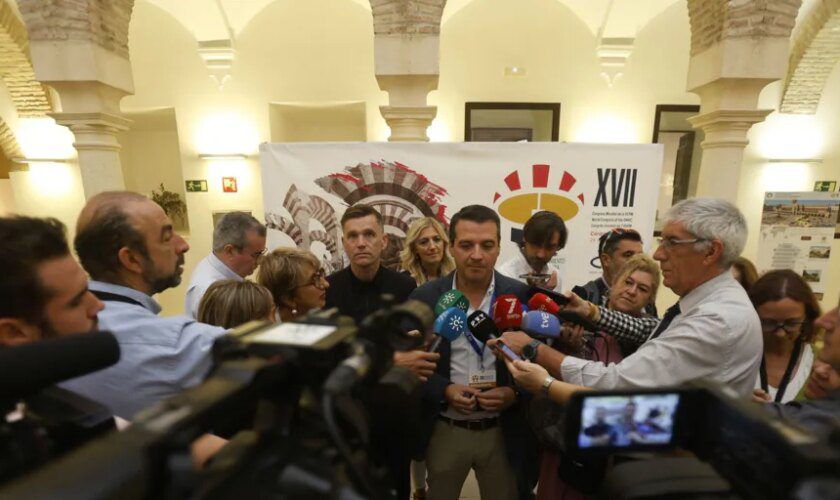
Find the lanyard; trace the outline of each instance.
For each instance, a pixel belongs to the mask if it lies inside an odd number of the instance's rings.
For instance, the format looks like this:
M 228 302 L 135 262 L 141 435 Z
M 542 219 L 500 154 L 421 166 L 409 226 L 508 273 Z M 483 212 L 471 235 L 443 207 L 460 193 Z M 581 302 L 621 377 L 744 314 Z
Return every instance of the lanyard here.
M 783 376 L 780 382 L 775 398 L 775 402 L 780 403 L 786 390 L 792 376 L 793 371 L 799 359 L 802 346 L 802 341 L 797 341 L 795 345 Z M 766 367 L 764 356 L 762 356 L 760 368 L 760 382 L 762 390 L 769 394 Z
M 473 349 L 477 355 L 479 359 L 480 364 L 483 360 L 483 355 L 484 349 L 486 345 L 479 342 L 469 330 L 465 330 L 464 334 Z M 492 306 L 495 302 L 496 296 L 495 286 L 494 290 L 491 296 L 491 298 L 488 317 L 489 316 L 492 321 L 493 308 Z M 476 310 L 481 310 L 479 305 L 480 308 Z

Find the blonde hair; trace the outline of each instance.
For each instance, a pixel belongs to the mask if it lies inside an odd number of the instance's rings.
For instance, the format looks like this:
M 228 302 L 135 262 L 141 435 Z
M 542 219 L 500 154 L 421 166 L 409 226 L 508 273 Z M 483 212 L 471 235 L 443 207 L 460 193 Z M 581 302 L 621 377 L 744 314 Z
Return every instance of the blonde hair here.
M 273 302 L 271 294 L 267 288 L 251 281 L 223 280 L 212 283 L 206 291 L 198 307 L 197 321 L 230 329 L 250 321 L 268 319 L 273 309 Z
M 292 247 L 279 247 L 261 258 L 257 281 L 271 292 L 277 307 L 285 307 L 281 300 L 294 292 L 295 288 L 301 285 L 306 264 L 316 271 L 320 268 L 320 263 L 317 257 L 309 251 Z
M 427 228 L 432 227 L 441 238 L 443 242 L 443 254 L 440 266 L 439 276 L 441 277 L 446 275 L 455 269 L 455 263 L 449 251 L 450 241 L 441 224 L 435 219 L 431 217 L 425 217 L 414 220 L 407 231 L 403 249 L 400 254 L 400 263 L 402 269 L 408 271 L 412 278 L 414 278 L 418 286 L 430 280 L 422 267 L 420 259 L 415 250 L 414 246 L 421 233 Z
M 657 293 L 661 280 L 660 269 L 658 263 L 648 256 L 640 253 L 627 260 L 620 269 L 616 278 L 612 285 L 613 286 L 617 283 L 622 282 L 635 272 L 640 271 L 647 273 L 652 277 L 651 294 L 648 303 L 655 302 Z

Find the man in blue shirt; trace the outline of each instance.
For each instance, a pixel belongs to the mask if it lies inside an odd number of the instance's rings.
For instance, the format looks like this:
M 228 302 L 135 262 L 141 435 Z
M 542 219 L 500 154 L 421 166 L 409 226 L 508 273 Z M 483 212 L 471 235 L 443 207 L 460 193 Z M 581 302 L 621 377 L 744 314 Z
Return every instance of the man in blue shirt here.
M 151 296 L 180 284 L 185 254 L 189 249 L 187 242 L 175 232 L 171 220 L 158 205 L 142 195 L 131 192 L 103 192 L 89 199 L 79 216 L 74 244 L 82 265 L 92 278 L 89 288 L 106 306 L 99 315 L 100 329 L 112 331 L 120 344 L 121 360 L 110 368 L 63 383 L 62 387 L 97 401 L 106 406 L 117 416 L 130 420 L 140 411 L 167 397 L 199 384 L 206 376 L 211 366 L 211 350 L 214 340 L 224 333 L 224 329 L 200 323 L 187 316 L 158 317 L 161 307 Z

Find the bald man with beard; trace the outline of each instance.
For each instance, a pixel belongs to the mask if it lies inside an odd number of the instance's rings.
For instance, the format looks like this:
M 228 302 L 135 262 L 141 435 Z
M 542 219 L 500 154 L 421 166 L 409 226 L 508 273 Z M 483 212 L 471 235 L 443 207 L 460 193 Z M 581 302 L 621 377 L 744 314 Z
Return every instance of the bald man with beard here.
M 100 329 L 112 331 L 120 344 L 121 360 L 110 368 L 63 383 L 62 387 L 105 405 L 114 415 L 130 420 L 140 411 L 168 397 L 201 383 L 211 368 L 211 350 L 215 339 L 224 333 L 225 329 L 197 322 L 188 316 L 160 317 L 161 306 L 153 299 L 154 295 L 179 284 L 183 273 L 184 255 L 189 249 L 187 242 L 175 231 L 171 220 L 157 204 L 140 194 L 124 191 L 98 193 L 88 201 L 79 216 L 74 244 L 82 265 L 91 277 L 89 288 L 106 306 L 99 315 Z

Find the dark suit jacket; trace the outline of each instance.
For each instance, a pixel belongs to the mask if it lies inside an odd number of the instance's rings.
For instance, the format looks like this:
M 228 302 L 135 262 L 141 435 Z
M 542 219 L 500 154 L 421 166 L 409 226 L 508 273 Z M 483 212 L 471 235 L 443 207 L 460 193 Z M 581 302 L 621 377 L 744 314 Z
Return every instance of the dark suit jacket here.
M 507 455 L 519 479 L 526 479 L 519 489 L 521 494 L 529 487 L 529 483 L 535 483 L 538 472 L 536 442 L 524 416 L 527 395 L 520 394 L 517 402 L 500 414 L 500 422 L 505 440 Z M 444 338 L 438 351 L 440 356 L 436 371 L 424 385 L 424 434 L 422 441 L 422 450 L 427 447 L 437 416 L 446 406 L 444 392 L 450 382 L 451 344 Z M 413 291 L 409 298 L 421 301 L 433 309 L 441 295 L 452 288 L 454 272 L 446 276 L 426 283 Z M 495 295 L 514 294 L 524 305 L 530 297 L 530 286 L 494 271 L 495 275 Z M 512 386 L 513 381 L 503 361 L 496 360 L 497 384 L 500 386 Z

